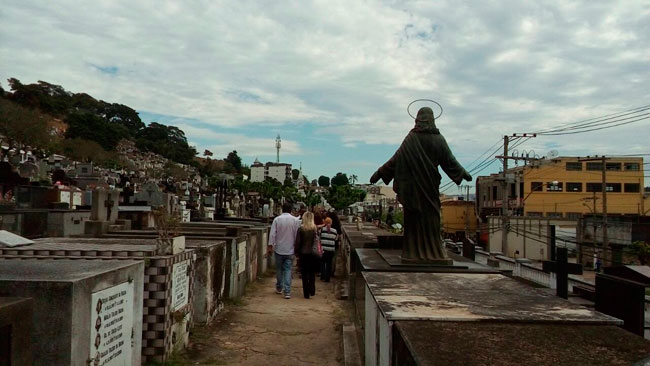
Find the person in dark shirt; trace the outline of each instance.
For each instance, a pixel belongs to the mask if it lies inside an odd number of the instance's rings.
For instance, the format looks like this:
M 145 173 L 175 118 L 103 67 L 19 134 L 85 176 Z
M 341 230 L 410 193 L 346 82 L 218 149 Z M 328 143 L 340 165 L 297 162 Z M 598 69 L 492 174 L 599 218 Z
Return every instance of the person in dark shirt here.
M 307 211 L 302 215 L 302 223 L 296 234 L 295 247 L 295 253 L 299 256 L 304 298 L 308 299 L 315 294 L 315 275 L 319 265 L 320 258 L 312 254 L 312 248 L 317 234 L 318 236 L 317 228 L 314 222 L 314 213 Z

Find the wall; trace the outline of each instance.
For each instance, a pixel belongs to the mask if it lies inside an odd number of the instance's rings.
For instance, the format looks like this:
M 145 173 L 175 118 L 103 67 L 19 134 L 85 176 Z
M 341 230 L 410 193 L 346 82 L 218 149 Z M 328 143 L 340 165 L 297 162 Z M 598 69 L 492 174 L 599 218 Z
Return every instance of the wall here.
M 508 234 L 508 248 L 502 248 L 502 229 L 501 216 L 488 217 L 489 237 L 489 244 L 488 248 L 491 253 L 500 252 L 511 258 L 527 258 L 533 260 L 550 260 L 550 225 L 556 225 L 556 244 L 559 246 L 566 246 L 570 248 L 574 248 L 574 238 L 565 242 L 557 235 L 560 230 L 564 229 L 569 231 L 577 229 L 577 221 L 558 219 L 552 219 L 528 217 L 510 217 L 509 221 L 510 227 Z

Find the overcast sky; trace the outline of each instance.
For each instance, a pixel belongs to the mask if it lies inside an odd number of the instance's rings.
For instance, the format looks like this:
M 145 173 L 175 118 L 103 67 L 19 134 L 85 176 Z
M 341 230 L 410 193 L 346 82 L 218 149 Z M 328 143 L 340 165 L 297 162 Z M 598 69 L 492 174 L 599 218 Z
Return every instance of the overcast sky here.
M 4 0 L 0 9 L 0 82 L 6 90 L 6 78 L 15 77 L 27 84 L 41 80 L 60 85 L 71 92 L 85 92 L 102 100 L 125 104 L 137 110 L 145 122 L 156 121 L 181 127 L 200 153 L 207 148 L 220 158 L 235 148 L 249 166 L 257 156 L 262 162 L 275 160 L 275 136 L 282 136 L 281 160 L 298 166 L 302 162 L 304 172 L 311 179 L 341 171 L 367 181 L 374 170 L 391 156 L 413 124 L 405 108 L 415 98 L 435 99 L 445 110 L 437 123 L 459 161 L 467 166 L 506 134 L 528 132 L 650 104 L 650 1 L 373 1 L 101 1 L 50 1 Z M 650 122 L 646 121 L 592 133 L 531 139 L 519 148 L 545 155 L 551 149 L 562 155 L 650 153 Z M 497 162 L 481 174 L 498 171 Z

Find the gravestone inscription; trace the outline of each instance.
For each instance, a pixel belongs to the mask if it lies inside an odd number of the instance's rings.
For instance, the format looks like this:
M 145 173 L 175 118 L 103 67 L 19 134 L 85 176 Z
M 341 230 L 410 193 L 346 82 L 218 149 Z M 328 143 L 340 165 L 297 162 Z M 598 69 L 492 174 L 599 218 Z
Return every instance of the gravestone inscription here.
M 133 282 L 127 282 L 91 294 L 91 317 L 90 344 L 91 366 L 116 366 L 127 365 L 131 363 L 131 345 L 133 317 L 132 313 L 134 296 Z
M 185 261 L 174 264 L 172 270 L 172 307 L 173 311 L 177 311 L 188 303 L 189 295 L 189 284 L 190 280 L 188 271 L 189 273 L 190 260 Z

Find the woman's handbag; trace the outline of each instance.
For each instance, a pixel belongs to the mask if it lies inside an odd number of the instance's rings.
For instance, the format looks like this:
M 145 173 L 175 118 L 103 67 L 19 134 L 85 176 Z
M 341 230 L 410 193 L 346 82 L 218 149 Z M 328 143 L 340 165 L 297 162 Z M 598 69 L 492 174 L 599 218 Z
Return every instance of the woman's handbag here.
M 323 254 L 323 250 L 321 245 L 320 236 L 318 230 L 315 230 L 314 235 L 312 246 L 312 255 L 313 255 L 320 258 Z

